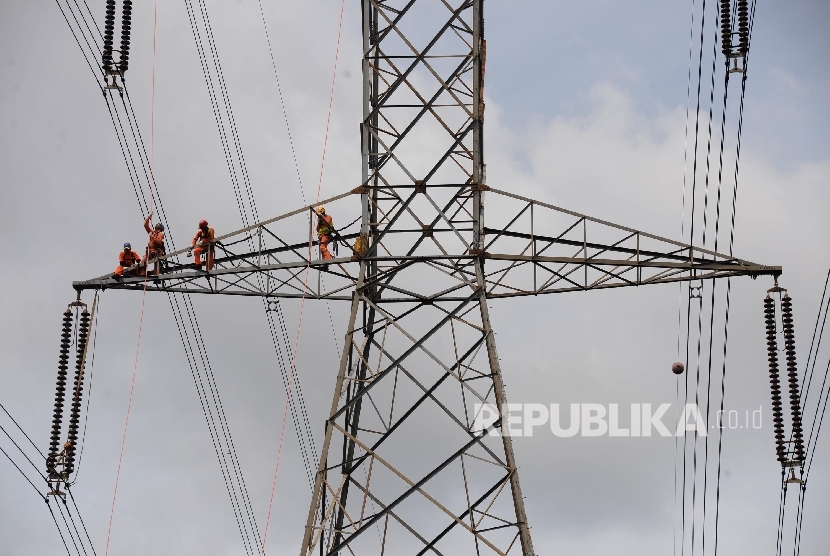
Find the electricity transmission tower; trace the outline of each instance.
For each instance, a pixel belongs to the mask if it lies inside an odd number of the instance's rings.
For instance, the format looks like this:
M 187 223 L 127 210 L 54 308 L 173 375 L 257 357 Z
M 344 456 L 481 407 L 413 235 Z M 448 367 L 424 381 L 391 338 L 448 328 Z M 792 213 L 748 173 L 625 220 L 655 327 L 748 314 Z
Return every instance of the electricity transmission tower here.
M 349 302 L 351 308 L 302 542 L 301 556 L 320 554 L 535 554 L 510 435 L 501 435 L 502 420 L 485 427 L 477 426 L 477 411 L 485 404 L 502 409 L 507 401 L 487 302 L 497 298 L 741 276 L 779 275 L 782 268 L 761 265 L 614 224 L 516 195 L 506 183 L 500 190 L 487 185 L 484 152 L 484 80 L 486 51 L 481 0 L 363 1 L 363 111 L 361 127 L 362 182 L 347 192 L 322 202 L 338 224 L 358 217 L 359 230 L 339 229 L 340 255 L 328 261 L 316 259 L 313 205 L 217 238 L 216 267 L 208 273 L 179 261 L 185 250 L 167 254 L 161 275 L 147 280 L 146 291 L 284 298 L 311 298 Z M 145 289 L 144 277 L 113 278 L 109 275 L 72 284 L 77 289 Z M 247 251 L 248 238 L 259 246 Z

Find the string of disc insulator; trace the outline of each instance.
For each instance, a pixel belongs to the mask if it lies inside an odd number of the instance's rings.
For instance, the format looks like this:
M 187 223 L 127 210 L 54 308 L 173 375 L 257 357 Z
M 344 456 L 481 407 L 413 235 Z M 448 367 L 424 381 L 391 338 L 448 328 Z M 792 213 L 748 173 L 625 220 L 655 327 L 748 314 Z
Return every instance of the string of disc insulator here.
M 783 427 L 783 423 L 780 382 L 778 364 L 775 312 L 775 304 L 774 300 L 768 294 L 764 301 L 764 311 L 767 339 L 770 385 L 772 402 L 773 420 L 777 459 L 783 465 L 787 462 Z
M 131 25 L 132 0 L 124 0 L 123 4 L 122 15 L 121 40 L 121 48 L 119 64 L 119 70 L 122 74 L 127 71 L 129 63 L 130 31 Z
M 722 51 L 728 63 L 728 61 L 731 55 L 731 36 L 732 32 L 731 25 L 731 0 L 720 0 L 720 14 L 721 36 Z
M 112 56 L 113 50 L 114 28 L 115 20 L 115 0 L 107 0 L 106 5 L 104 32 L 104 40 L 102 60 L 103 70 L 108 71 L 113 70 L 113 60 Z
M 795 348 L 793 316 L 792 315 L 792 301 L 789 295 L 785 294 L 781 303 L 781 307 L 783 326 L 783 331 L 785 339 L 785 349 L 787 364 L 790 403 L 792 420 L 793 460 L 804 462 L 804 453 L 802 423 L 800 404 L 800 397 Z
M 77 442 L 80 418 L 86 350 L 87 344 L 90 320 L 89 312 L 85 308 L 81 314 L 76 345 L 76 369 L 71 408 L 64 470 L 67 476 L 74 470 L 75 449 Z
M 127 71 L 129 64 L 129 56 L 131 23 L 132 9 L 132 0 L 124 0 L 122 8 L 120 53 L 119 62 L 115 64 L 113 58 L 113 52 L 115 25 L 116 0 L 107 0 L 106 5 L 104 32 L 104 43 L 102 57 L 102 65 L 105 72 L 111 72 L 116 71 L 121 74 Z
M 738 0 L 737 7 L 738 32 L 739 38 L 738 50 L 741 56 L 745 56 L 748 50 L 749 34 L 749 10 L 747 0 Z
M 47 472 L 52 473 L 58 457 L 61 432 L 65 392 L 73 323 L 74 319 L 71 311 L 68 307 L 63 316 L 63 323 L 61 335 L 57 381 L 49 453 L 47 460 Z

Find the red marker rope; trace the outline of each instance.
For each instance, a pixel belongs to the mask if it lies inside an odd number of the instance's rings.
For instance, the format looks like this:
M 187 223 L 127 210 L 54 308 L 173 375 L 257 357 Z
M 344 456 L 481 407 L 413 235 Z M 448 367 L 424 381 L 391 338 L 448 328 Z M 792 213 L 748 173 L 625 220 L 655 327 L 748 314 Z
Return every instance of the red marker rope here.
M 131 408 L 132 404 L 139 357 L 147 288 L 147 275 L 149 264 L 149 260 L 145 266 L 144 283 L 137 343 L 128 404 L 123 432 L 112 502 L 105 551 L 107 556 L 111 537 L 111 532 L 118 489 Z M 155 75 L 157 16 L 157 5 L 154 4 L 153 46 L 151 92 L 151 156 L 150 161 L 151 179 L 148 183 L 150 190 L 150 212 L 153 212 L 153 189 L 152 185 L 154 165 L 154 133 Z
M 308 280 L 310 271 L 310 263 L 306 268 L 304 278 L 304 292 L 302 297 L 298 321 L 298 326 L 295 338 L 290 365 L 291 372 L 287 389 L 280 432 L 280 436 L 267 517 L 262 540 L 261 555 L 264 555 L 267 535 L 272 509 L 278 471 L 279 467 L 287 417 L 289 409 L 289 400 L 293 385 L 293 381 L 296 370 L 296 357 L 302 326 Z M 326 157 L 335 88 L 339 51 L 341 40 L 343 17 L 345 5 L 345 0 L 341 0 L 341 4 L 335 56 L 328 111 L 320 171 L 316 195 L 315 204 L 319 202 Z M 309 263 L 311 259 L 311 248 L 309 248 Z

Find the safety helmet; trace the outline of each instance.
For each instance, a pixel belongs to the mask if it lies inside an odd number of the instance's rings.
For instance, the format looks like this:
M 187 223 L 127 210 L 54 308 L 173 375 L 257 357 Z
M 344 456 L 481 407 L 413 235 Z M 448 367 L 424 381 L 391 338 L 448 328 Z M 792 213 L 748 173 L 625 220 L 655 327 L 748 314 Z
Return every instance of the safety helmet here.
M 200 220 L 199 225 L 198 223 L 199 228 L 204 228 L 208 227 L 208 223 L 207 221 L 203 219 L 204 220 Z
M 321 215 L 326 214 L 326 210 L 325 207 L 321 206 L 319 207 L 317 207 L 316 212 Z
M 128 242 L 127 242 L 123 244 L 124 249 L 131 249 L 131 244 Z
M 155 229 L 156 229 L 163 232 L 165 229 L 164 225 L 162 223 L 158 223 L 155 225 Z

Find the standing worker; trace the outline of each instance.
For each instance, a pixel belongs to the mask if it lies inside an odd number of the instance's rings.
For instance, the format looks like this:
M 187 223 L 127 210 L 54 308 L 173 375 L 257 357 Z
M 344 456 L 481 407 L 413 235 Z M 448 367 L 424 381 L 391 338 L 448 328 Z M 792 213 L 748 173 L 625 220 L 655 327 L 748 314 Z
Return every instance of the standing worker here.
M 198 269 L 202 267 L 201 255 L 205 253 L 206 271 L 212 271 L 214 264 L 214 252 L 215 230 L 209 226 L 206 220 L 199 221 L 199 228 L 192 241 L 192 251 L 194 255 L 194 262 Z
M 326 214 L 325 207 L 321 206 L 316 209 L 317 217 L 318 215 L 316 230 L 318 236 L 319 246 L 320 258 L 324 260 L 333 259 L 332 255 L 328 249 L 328 245 L 332 242 L 334 230 L 332 217 Z
M 114 273 L 114 277 L 117 279 L 124 275 L 124 270 L 136 264 L 140 263 L 141 259 L 139 255 L 131 250 L 131 244 L 128 242 L 123 244 L 123 250 L 119 254 L 119 264 Z M 129 273 L 132 274 L 141 274 L 141 269 L 137 269 Z
M 153 215 L 152 210 L 144 222 L 145 231 L 148 233 L 148 244 L 144 261 L 145 267 L 151 259 L 157 259 L 154 268 L 153 274 L 158 275 L 162 265 L 162 261 L 158 260 L 158 257 L 164 256 L 165 252 L 164 239 L 164 231 L 165 227 L 162 223 L 158 223 L 151 229 L 150 222 Z

